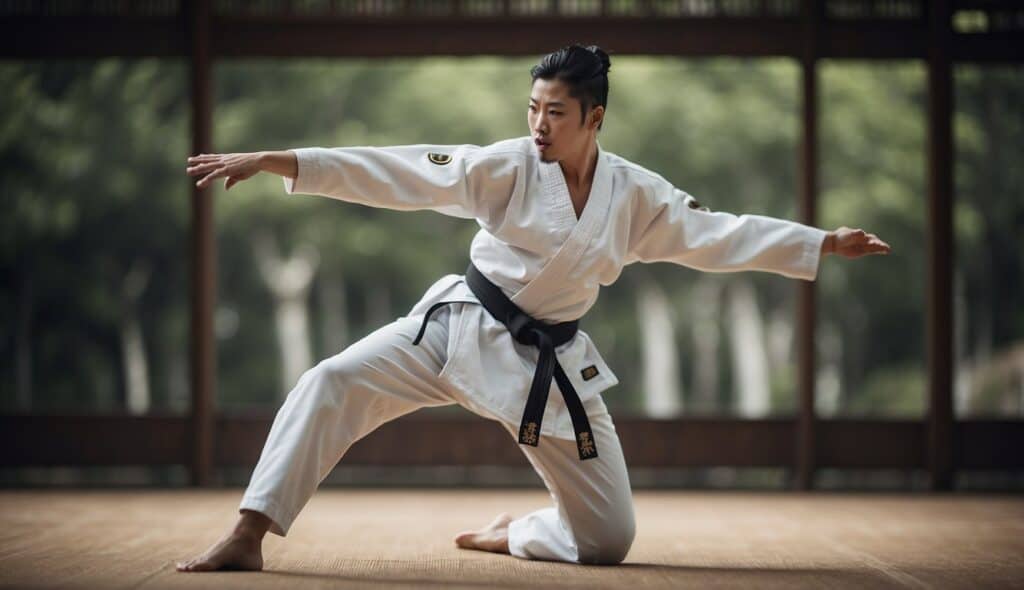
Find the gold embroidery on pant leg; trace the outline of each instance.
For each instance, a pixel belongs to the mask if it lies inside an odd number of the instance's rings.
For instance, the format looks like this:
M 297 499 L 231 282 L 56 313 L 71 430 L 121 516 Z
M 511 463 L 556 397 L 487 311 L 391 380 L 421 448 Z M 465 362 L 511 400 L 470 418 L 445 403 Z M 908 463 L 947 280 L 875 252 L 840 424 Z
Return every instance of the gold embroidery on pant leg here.
M 524 443 L 532 445 L 537 443 L 538 438 L 537 427 L 537 422 L 529 422 L 524 428 L 521 438 Z
M 591 438 L 591 434 L 588 432 L 580 432 L 578 442 L 580 451 L 583 456 L 588 456 L 593 455 L 595 451 L 593 442 Z

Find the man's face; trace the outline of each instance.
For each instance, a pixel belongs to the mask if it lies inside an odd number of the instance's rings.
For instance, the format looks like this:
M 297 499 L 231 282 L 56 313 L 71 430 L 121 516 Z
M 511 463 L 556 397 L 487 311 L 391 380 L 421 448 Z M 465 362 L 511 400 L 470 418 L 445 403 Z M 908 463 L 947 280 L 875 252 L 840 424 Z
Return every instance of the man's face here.
M 570 96 L 568 86 L 560 80 L 536 79 L 532 86 L 528 109 L 528 123 L 538 154 L 543 161 L 552 162 L 564 159 L 585 151 L 589 141 L 593 141 L 602 107 L 593 108 L 585 122 L 580 124 L 581 104 L 578 100 Z M 538 145 L 538 139 L 542 140 L 547 145 Z

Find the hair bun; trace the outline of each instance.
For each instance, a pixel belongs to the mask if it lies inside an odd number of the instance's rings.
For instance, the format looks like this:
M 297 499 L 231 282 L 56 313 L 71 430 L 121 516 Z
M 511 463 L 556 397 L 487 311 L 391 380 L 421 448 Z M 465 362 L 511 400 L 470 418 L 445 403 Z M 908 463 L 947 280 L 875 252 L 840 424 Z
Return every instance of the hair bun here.
M 610 70 L 611 64 L 609 55 L 598 46 L 592 45 L 586 48 L 596 55 L 601 60 L 602 66 L 602 74 L 607 74 Z

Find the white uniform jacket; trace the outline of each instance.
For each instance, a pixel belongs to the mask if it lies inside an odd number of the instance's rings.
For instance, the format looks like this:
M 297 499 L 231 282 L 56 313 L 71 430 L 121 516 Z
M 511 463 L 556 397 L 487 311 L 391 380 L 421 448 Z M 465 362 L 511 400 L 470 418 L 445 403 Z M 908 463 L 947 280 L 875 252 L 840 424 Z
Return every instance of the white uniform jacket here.
M 661 176 L 599 147 L 590 196 L 578 220 L 559 163 L 542 161 L 531 137 L 525 136 L 483 146 L 422 144 L 384 147 L 301 148 L 292 150 L 298 159 L 298 177 L 284 179 L 286 192 L 321 195 L 370 206 L 399 210 L 431 209 L 455 217 L 475 219 L 481 228 L 472 241 L 470 259 L 524 311 L 539 320 L 552 323 L 580 319 L 595 302 L 601 286 L 613 284 L 626 264 L 665 261 L 710 272 L 763 271 L 814 281 L 826 231 L 795 222 L 758 215 L 709 211 Z M 447 362 L 439 376 L 459 390 L 474 410 L 500 418 L 518 429 L 540 350 L 515 341 L 505 327 L 482 307 L 460 274 L 448 274 L 434 283 L 408 314 L 421 314 L 438 301 L 471 302 L 453 315 Z M 605 409 L 599 393 L 619 382 L 582 328 L 572 340 L 554 349 L 590 416 Z M 553 380 L 540 434 L 571 440 L 575 438 L 569 414 L 556 384 Z

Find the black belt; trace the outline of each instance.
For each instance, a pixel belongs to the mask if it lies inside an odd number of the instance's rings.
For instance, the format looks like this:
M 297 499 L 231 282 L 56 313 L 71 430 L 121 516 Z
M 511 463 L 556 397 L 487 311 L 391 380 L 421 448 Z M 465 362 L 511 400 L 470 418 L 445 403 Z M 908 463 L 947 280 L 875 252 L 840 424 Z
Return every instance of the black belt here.
M 536 346 L 540 349 L 537 366 L 530 389 L 519 432 L 519 443 L 537 447 L 552 377 L 556 380 L 572 419 L 580 460 L 598 457 L 596 446 L 585 410 L 575 390 L 558 361 L 554 348 L 571 340 L 578 330 L 578 320 L 553 324 L 545 324 L 529 316 L 504 295 L 501 289 L 490 281 L 470 262 L 466 275 L 466 281 L 471 290 L 488 312 L 507 327 L 514 339 L 522 344 Z M 423 336 L 429 318 L 437 308 L 451 302 L 438 302 L 429 308 L 424 317 L 420 330 L 412 344 L 417 345 Z

